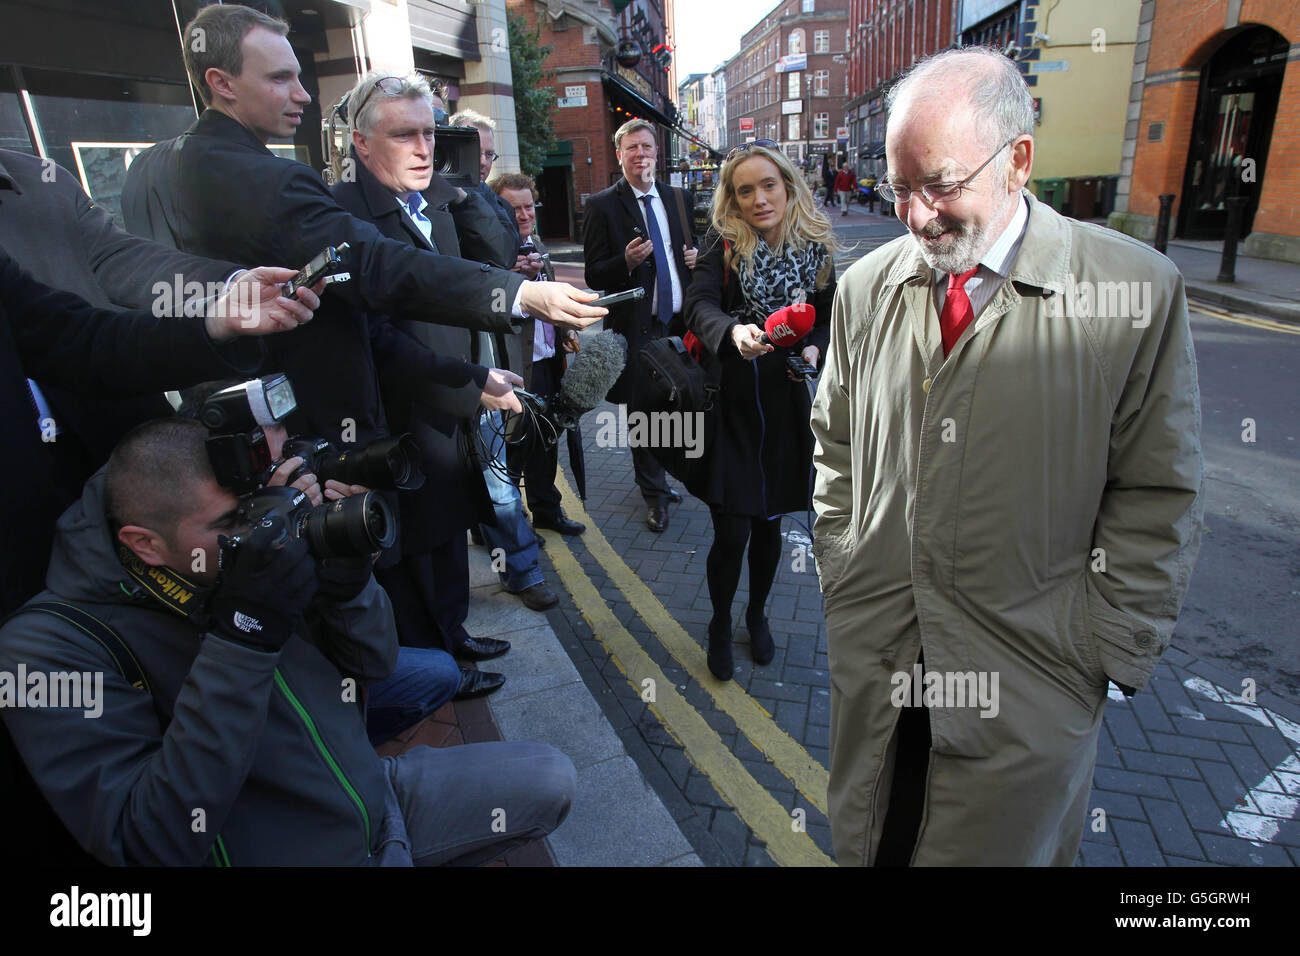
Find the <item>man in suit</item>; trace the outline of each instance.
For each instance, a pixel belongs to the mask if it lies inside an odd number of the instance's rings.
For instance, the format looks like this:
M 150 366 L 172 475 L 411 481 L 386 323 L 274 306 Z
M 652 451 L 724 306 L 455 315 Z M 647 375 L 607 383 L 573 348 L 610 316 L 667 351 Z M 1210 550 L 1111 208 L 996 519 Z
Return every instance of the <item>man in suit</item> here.
M 651 340 L 684 331 L 681 313 L 683 296 L 697 257 L 689 217 L 683 221 L 681 191 L 655 179 L 657 142 L 653 125 L 641 119 L 625 122 L 613 136 L 623 179 L 588 200 L 584 221 L 585 280 L 590 287 L 609 293 L 640 287 L 646 291 L 644 298 L 614 307 L 604 326 L 622 334 L 628 342 L 628 364 L 608 396 L 610 402 L 625 403 L 634 399 L 635 365 L 640 349 Z M 668 486 L 666 473 L 647 448 L 633 448 L 632 453 L 636 482 L 647 505 L 646 526 L 660 533 L 668 526 L 668 501 L 680 501 L 680 496 Z
M 453 115 L 448 121 L 450 126 L 473 127 L 478 131 L 480 146 L 480 181 L 477 188 L 479 193 L 490 207 L 504 228 L 513 238 L 516 248 L 520 245 L 522 238 L 517 228 L 514 210 L 488 185 L 492 168 L 499 156 L 495 148 L 495 135 L 496 125 L 493 120 L 471 109 L 464 109 Z
M 365 312 L 509 333 L 526 313 L 583 328 L 604 312 L 582 304 L 590 298 L 569 285 L 526 284 L 512 273 L 433 252 L 390 238 L 340 208 L 314 169 L 274 155 L 265 146 L 272 138 L 293 136 L 309 97 L 298 80 L 299 64 L 286 38 L 288 24 L 246 7 L 228 4 L 204 7 L 184 29 L 186 70 L 207 107 L 192 129 L 139 155 L 129 170 L 122 196 L 127 228 L 172 242 L 189 252 L 244 261 L 309 262 L 326 247 L 349 243 L 345 263 L 352 280 L 332 287 L 311 330 L 289 336 L 272 351 L 273 365 L 290 376 L 299 399 L 299 414 L 289 420 L 290 431 L 361 445 L 386 433 Z M 437 391 L 430 369 L 413 384 Z
M 511 445 L 508 450 L 511 474 L 522 475 L 534 526 L 572 535 L 584 532 L 586 526 L 565 516 L 555 481 L 558 464 L 558 443 L 531 441 Z M 508 174 L 493 180 L 492 189 L 514 210 L 521 243 L 513 269 L 535 281 L 554 281 L 554 270 L 541 240 L 534 233 L 536 218 L 534 184 L 531 177 L 521 174 Z M 556 334 L 543 323 L 526 323 L 521 332 L 524 361 L 520 368 L 525 388 L 537 395 L 548 396 L 556 393 L 565 368 L 565 353 L 576 351 L 576 336 Z
M 424 348 L 465 365 L 466 383 L 441 407 L 431 407 L 410 390 L 407 377 L 380 366 L 383 405 L 393 428 L 414 433 L 424 452 L 425 486 L 399 494 L 402 555 L 396 566 L 376 570 L 391 598 L 403 643 L 428 646 L 435 642 L 465 660 L 486 660 L 507 652 L 509 641 L 470 637 L 463 627 L 468 611 L 469 576 L 466 532 L 490 508 L 479 470 L 470 470 L 462 449 L 479 411 L 522 410 L 510 384 L 522 384 L 521 378 L 501 369 L 475 365 L 477 333 L 446 325 L 370 316 L 373 323 L 390 323 L 396 335 L 408 337 L 410 349 Z M 432 89 L 418 74 L 401 77 L 372 74 L 362 79 L 345 97 L 355 174 L 335 184 L 331 191 L 342 208 L 373 225 L 387 238 L 439 253 L 498 261 L 515 250 L 492 211 L 477 194 L 453 186 L 433 172 L 435 117 Z M 503 685 L 502 675 L 467 671 L 481 693 Z M 489 379 L 507 385 L 503 392 L 483 388 Z

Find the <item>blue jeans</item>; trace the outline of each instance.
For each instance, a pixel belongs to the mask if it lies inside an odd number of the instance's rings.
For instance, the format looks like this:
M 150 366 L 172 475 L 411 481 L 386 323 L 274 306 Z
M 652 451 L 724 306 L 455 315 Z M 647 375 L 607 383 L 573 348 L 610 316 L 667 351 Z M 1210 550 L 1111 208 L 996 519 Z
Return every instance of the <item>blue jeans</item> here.
M 503 477 L 506 473 L 506 445 L 499 412 L 494 411 L 482 414 L 478 434 L 478 450 L 483 467 L 484 478 L 497 520 L 496 526 L 480 525 L 480 532 L 489 550 L 494 553 L 494 565 L 498 548 L 505 556 L 505 570 L 497 573 L 506 592 L 517 593 L 543 582 L 543 577 L 538 564 L 538 544 L 532 528 L 524 515 L 522 501 L 518 486 Z
M 390 677 L 367 687 L 366 729 L 372 745 L 382 744 L 431 714 L 454 697 L 460 682 L 460 669 L 454 658 L 444 650 L 400 646 L 396 665 Z

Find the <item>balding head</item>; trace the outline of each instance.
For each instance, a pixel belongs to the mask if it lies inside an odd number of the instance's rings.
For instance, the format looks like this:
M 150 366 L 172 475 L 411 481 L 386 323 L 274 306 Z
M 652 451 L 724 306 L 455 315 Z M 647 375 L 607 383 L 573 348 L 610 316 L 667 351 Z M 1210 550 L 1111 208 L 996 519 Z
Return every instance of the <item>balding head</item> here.
M 986 46 L 946 51 L 919 61 L 892 87 L 886 97 L 890 133 L 909 122 L 933 121 L 936 116 L 947 117 L 955 135 L 971 136 L 989 152 L 1016 136 L 1034 134 L 1034 108 L 1033 99 L 1016 65 L 1004 55 Z

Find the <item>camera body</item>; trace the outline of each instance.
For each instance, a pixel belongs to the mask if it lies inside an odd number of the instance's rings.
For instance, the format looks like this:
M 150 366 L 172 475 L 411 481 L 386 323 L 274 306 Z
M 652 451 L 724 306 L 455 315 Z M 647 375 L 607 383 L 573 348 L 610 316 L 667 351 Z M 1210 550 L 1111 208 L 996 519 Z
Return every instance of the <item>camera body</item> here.
M 284 519 L 283 539 L 274 543 L 273 547 L 283 547 L 295 539 L 306 538 L 311 553 L 316 560 L 338 557 L 361 557 L 390 547 L 396 539 L 396 526 L 391 512 L 381 497 L 371 492 L 313 506 L 303 491 L 290 487 L 264 487 L 247 494 L 238 499 L 237 522 L 242 529 L 252 529 L 278 515 Z M 228 538 L 228 547 L 237 549 L 243 543 L 244 531 Z
M 477 189 L 480 179 L 480 160 L 481 148 L 478 130 L 473 127 L 455 127 L 438 125 L 436 129 L 432 163 L 434 171 L 452 186 L 459 186 L 467 191 Z
M 325 439 L 295 438 L 285 441 L 282 448 L 282 460 L 294 457 L 301 457 L 305 464 L 289 477 L 288 484 L 307 471 L 315 474 L 321 483 L 332 480 L 348 485 L 356 485 L 389 490 L 415 490 L 423 486 L 425 478 L 419 466 L 421 450 L 413 436 L 408 433 L 400 436 L 376 440 L 360 448 L 341 452 Z

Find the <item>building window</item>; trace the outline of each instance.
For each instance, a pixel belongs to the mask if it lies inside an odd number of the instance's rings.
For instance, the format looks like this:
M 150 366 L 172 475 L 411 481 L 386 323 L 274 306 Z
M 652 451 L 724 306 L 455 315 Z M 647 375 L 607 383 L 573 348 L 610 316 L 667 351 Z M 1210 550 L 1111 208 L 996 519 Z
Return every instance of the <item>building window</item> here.
M 815 72 L 812 78 L 812 95 L 817 96 L 829 96 L 829 92 L 830 74 L 828 70 L 820 70 Z
M 817 113 L 814 119 L 814 129 L 813 134 L 814 138 L 823 139 L 829 137 L 829 113 Z
M 805 53 L 805 31 L 801 28 L 796 28 L 789 33 L 788 38 L 788 53 L 792 56 Z
M 787 117 L 787 140 L 798 140 L 800 137 L 800 116 L 797 114 L 793 114 Z
M 815 0 L 802 0 L 802 13 L 810 13 L 815 12 Z
M 817 30 L 814 34 L 814 53 L 830 53 L 830 35 L 829 30 Z
M 801 97 L 800 84 L 800 78 L 801 74 L 797 72 L 788 73 L 787 90 L 787 99 L 797 99 Z

